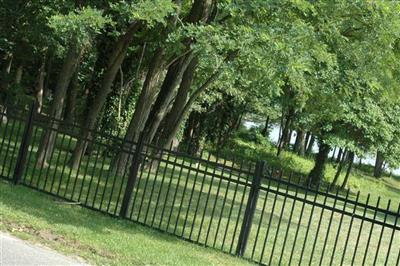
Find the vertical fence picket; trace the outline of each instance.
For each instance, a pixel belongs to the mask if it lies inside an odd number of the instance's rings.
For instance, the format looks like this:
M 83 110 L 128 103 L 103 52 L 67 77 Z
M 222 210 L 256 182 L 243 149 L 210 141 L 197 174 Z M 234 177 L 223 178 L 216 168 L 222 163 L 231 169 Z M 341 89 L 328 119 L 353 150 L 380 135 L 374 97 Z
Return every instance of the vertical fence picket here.
M 396 227 L 398 220 L 398 219 L 400 215 L 400 203 L 399 203 L 397 211 L 396 216 L 394 223 L 394 227 L 392 231 L 388 248 L 385 261 L 385 266 L 388 265 L 388 262 L 392 245 L 394 236 L 396 231 L 395 227 Z
M 18 155 L 14 172 L 13 179 L 14 184 L 18 184 L 19 183 L 24 171 L 24 169 L 26 166 L 26 161 L 29 148 L 29 144 L 32 136 L 33 123 L 34 113 L 35 115 L 36 105 L 34 101 L 31 105 L 24 132 Z
M 77 169 L 72 169 L 68 163 L 71 145 L 81 139 L 71 130 L 53 126 L 64 122 L 53 118 L 36 119 L 34 104 L 26 117 L 11 115 L 7 121 L 1 124 L 0 144 L 2 177 L 16 184 L 20 183 L 36 189 L 45 191 L 61 198 L 78 202 L 82 200 L 83 206 L 117 215 L 170 233 L 194 242 L 219 249 L 257 262 L 271 265 L 279 261 L 279 265 L 289 263 L 316 264 L 313 260 L 315 254 L 320 264 L 335 264 L 340 261 L 340 265 L 364 263 L 391 265 L 399 263 L 398 237 L 399 229 L 398 223 L 400 206 L 397 212 L 390 210 L 390 201 L 385 209 L 379 207 L 380 197 L 376 205 L 371 205 L 369 193 L 366 202 L 361 202 L 360 191 L 355 197 L 349 197 L 349 191 L 339 195 L 339 189 L 334 193 L 327 185 L 326 192 L 305 183 L 301 176 L 296 184 L 297 177 L 279 170 L 265 169 L 265 163 L 250 164 L 240 163 L 218 153 L 216 157 L 210 153 L 207 158 L 184 153 L 170 148 L 163 148 L 152 145 L 144 145 L 142 134 L 134 150 L 129 152 L 128 160 L 132 164 L 126 164 L 117 175 L 111 165 L 115 162 L 108 156 L 107 149 L 115 149 L 116 143 L 123 142 L 121 138 L 93 131 L 88 143 L 94 147 L 93 152 L 82 156 Z M 39 138 L 45 131 L 55 131 L 55 146 L 51 149 L 45 148 L 47 162 L 39 164 L 36 152 Z M 261 183 L 265 171 L 268 179 Z M 152 167 L 155 161 L 159 164 Z M 267 258 L 264 263 L 264 253 Z
M 258 162 L 255 170 L 255 174 L 253 179 L 252 184 L 247 203 L 243 222 L 242 223 L 241 230 L 239 236 L 239 240 L 237 245 L 236 254 L 239 256 L 243 256 L 246 248 L 248 239 L 257 202 L 258 198 L 261 181 L 262 176 L 264 171 L 265 162 L 263 161 Z
M 130 201 L 132 197 L 132 194 L 133 190 L 137 177 L 141 161 L 141 154 L 143 147 L 144 142 L 143 144 L 144 137 L 143 133 L 142 133 L 139 138 L 133 158 L 132 164 L 130 170 L 128 179 L 125 191 L 123 198 L 121 207 L 119 215 L 121 217 L 126 217 Z

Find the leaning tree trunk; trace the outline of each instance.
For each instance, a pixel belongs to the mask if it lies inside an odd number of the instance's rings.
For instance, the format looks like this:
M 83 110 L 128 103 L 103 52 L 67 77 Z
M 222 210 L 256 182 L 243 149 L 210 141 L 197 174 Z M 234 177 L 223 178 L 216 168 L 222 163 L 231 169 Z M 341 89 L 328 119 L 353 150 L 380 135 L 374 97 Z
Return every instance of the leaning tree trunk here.
M 315 163 L 314 167 L 309 174 L 308 178 L 308 182 L 309 182 L 314 185 L 316 185 L 320 183 L 324 175 L 324 174 L 326 163 L 328 159 L 328 155 L 330 150 L 330 146 L 321 140 L 319 147 L 319 151 L 315 158 Z
M 175 90 L 182 78 L 184 72 L 194 56 L 192 52 L 187 53 L 189 54 L 184 54 L 171 64 L 169 67 L 160 91 L 157 96 L 157 98 L 152 107 L 153 97 L 151 91 L 151 97 L 146 96 L 146 91 L 144 92 L 145 100 L 139 99 L 135 112 L 135 113 L 128 129 L 126 140 L 133 140 L 137 138 L 140 132 L 145 132 L 144 142 L 152 142 L 153 138 L 161 123 L 175 94 Z M 189 23 L 196 23 L 200 21 L 208 21 L 212 12 L 215 8 L 215 1 L 211 0 L 195 0 L 192 6 L 192 8 L 186 20 Z M 117 158 L 116 163 L 124 167 L 127 156 L 125 153 L 121 153 L 124 158 Z M 183 44 L 189 48 L 192 41 L 188 39 Z M 161 65 L 161 61 L 162 57 L 155 60 Z M 172 17 L 172 24 L 175 24 L 176 19 Z M 136 124 L 134 120 L 140 120 L 140 122 Z
M 157 144 L 163 147 L 168 148 L 177 132 L 181 123 L 184 118 L 182 113 L 188 100 L 190 93 L 191 86 L 193 81 L 194 73 L 198 63 L 197 56 L 191 61 L 183 75 L 179 88 L 172 107 L 165 118 L 163 122 L 164 128 L 163 126 L 162 132 L 157 142 Z
M 152 108 L 144 129 L 145 135 L 145 142 L 152 142 L 157 131 L 168 110 L 171 103 L 176 92 L 176 88 L 181 81 L 183 75 L 189 64 L 195 56 L 191 50 L 190 46 L 193 41 L 192 39 L 185 39 L 183 43 L 189 52 L 190 53 L 185 54 L 169 66 L 167 73 L 160 91 Z M 217 13 L 217 1 L 213 0 L 195 0 L 185 21 L 190 24 L 193 24 L 201 22 L 206 23 L 213 21 Z
M 382 176 L 383 168 L 384 159 L 383 156 L 382 152 L 378 151 L 377 152 L 376 159 L 374 169 L 374 177 L 379 178 Z
M 337 156 L 335 163 L 336 161 L 336 163 L 340 163 L 341 159 L 342 161 L 343 150 L 344 149 L 340 148 L 338 153 Z
M 132 22 L 129 27 L 126 33 L 119 38 L 109 59 L 108 64 L 103 76 L 101 85 L 89 109 L 83 122 L 80 134 L 81 137 L 78 141 L 76 145 L 70 161 L 70 164 L 73 169 L 77 168 L 80 161 L 87 148 L 88 141 L 91 137 L 89 132 L 94 129 L 97 119 L 106 101 L 108 95 L 111 91 L 113 83 L 121 65 L 126 56 L 129 47 L 136 33 L 140 26 L 140 22 Z
M 159 127 L 162 120 L 165 116 L 168 110 L 168 108 L 175 95 L 177 86 L 181 81 L 183 74 L 188 66 L 193 57 L 193 53 L 190 54 L 182 57 L 174 63 L 169 67 L 165 78 L 160 91 L 147 119 L 144 130 L 145 134 L 145 142 L 152 142 L 156 132 Z
M 50 109 L 49 116 L 51 118 L 57 119 L 61 119 L 67 89 L 74 74 L 81 57 L 81 51 L 75 45 L 71 45 L 69 49 L 58 79 L 53 101 Z M 55 141 L 59 124 L 59 123 L 53 121 L 50 125 L 50 129 L 47 129 L 42 135 L 40 144 L 38 150 L 38 155 L 37 164 L 41 166 L 45 166 L 47 164 L 47 160 L 53 151 Z
M 354 152 L 350 152 L 349 155 L 348 162 L 349 160 L 349 165 L 346 173 L 345 178 L 341 186 L 341 189 L 344 189 L 347 183 L 353 166 L 354 162 L 355 154 Z
M 339 178 L 344 165 L 346 160 L 345 161 L 346 157 L 345 155 L 346 151 L 345 149 L 344 156 L 342 156 L 338 166 L 337 170 L 335 174 L 334 180 L 332 182 L 331 186 L 334 187 L 336 185 Z
M 78 92 L 79 91 L 79 87 L 78 72 L 76 72 L 70 84 L 67 95 L 65 109 L 64 120 L 66 125 L 71 124 L 75 122 L 75 118 Z
M 212 73 L 205 82 L 192 93 L 187 101 L 183 102 L 179 97 L 184 98 L 186 93 L 190 88 L 195 68 L 195 62 L 197 65 L 197 62 L 192 61 L 185 73 L 186 74 L 182 79 L 180 90 L 181 95 L 177 95 L 173 106 L 171 110 L 169 118 L 170 120 L 165 122 L 165 127 L 162 132 L 161 139 L 159 144 L 167 148 L 171 143 L 173 139 L 177 133 L 182 122 L 188 114 L 192 106 L 199 96 L 219 77 L 222 72 L 222 65 Z M 224 61 L 229 61 L 234 59 L 229 54 Z
M 159 48 L 155 53 L 150 63 L 142 89 L 136 104 L 134 113 L 132 117 L 126 133 L 124 138 L 124 142 L 122 147 L 113 163 L 112 167 L 116 172 L 117 174 L 121 175 L 126 167 L 126 165 L 128 162 L 129 154 L 123 151 L 131 150 L 130 142 L 137 142 L 139 137 L 140 132 L 143 130 L 146 121 L 149 115 L 151 107 L 157 92 L 156 85 L 158 81 L 158 78 L 161 72 L 163 63 L 163 49 Z

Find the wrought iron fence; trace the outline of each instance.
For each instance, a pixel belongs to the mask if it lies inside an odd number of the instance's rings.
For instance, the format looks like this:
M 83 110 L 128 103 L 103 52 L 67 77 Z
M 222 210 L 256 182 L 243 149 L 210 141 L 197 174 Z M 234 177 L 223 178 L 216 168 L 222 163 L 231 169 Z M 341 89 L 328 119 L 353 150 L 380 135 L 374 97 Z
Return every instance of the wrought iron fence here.
M 30 110 L 11 110 L 0 114 L 0 176 L 16 184 L 21 184 L 73 202 L 78 202 L 82 206 L 133 221 L 182 238 L 186 240 L 246 258 L 257 263 L 269 265 L 283 264 L 334 265 L 398 265 L 400 256 L 400 233 L 399 218 L 400 206 L 394 209 L 390 200 L 382 207 L 380 198 L 373 202 L 369 194 L 363 201 L 360 192 L 355 194 L 349 191 L 333 190 L 327 183 L 311 188 L 305 177 L 270 168 L 262 161 L 256 163 L 231 160 L 205 151 L 195 156 L 169 149 L 160 148 L 142 141 L 127 143 L 122 139 L 93 130 L 87 139 L 89 152 L 82 156 L 76 169 L 69 167 L 72 151 L 78 140 L 82 140 L 77 125 L 66 125 L 61 121 L 35 113 L 33 105 Z M 44 143 L 42 139 L 47 131 L 55 134 L 54 148 L 48 149 L 47 162 L 38 160 L 38 151 Z M 129 159 L 121 171 L 114 170 L 122 153 Z

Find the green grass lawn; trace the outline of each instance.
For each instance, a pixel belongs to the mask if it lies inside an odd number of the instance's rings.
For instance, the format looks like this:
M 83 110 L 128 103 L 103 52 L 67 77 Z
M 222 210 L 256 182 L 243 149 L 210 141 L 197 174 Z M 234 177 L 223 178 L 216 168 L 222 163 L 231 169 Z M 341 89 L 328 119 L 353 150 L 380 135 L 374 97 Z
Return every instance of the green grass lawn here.
M 18 237 L 34 242 L 38 242 L 66 254 L 79 256 L 91 264 L 104 265 L 249 265 L 249 262 L 208 248 L 204 248 L 131 222 L 117 219 L 74 205 L 65 204 L 52 197 L 22 186 L 14 187 L 0 180 L 0 230 L 9 232 Z
M 314 265 L 325 264 L 330 262 L 339 263 L 344 253 L 344 265 L 350 264 L 354 253 L 356 238 L 360 235 L 355 262 L 361 264 L 365 254 L 367 264 L 372 263 L 377 253 L 377 263 L 383 264 L 390 250 L 389 262 L 394 264 L 400 245 L 400 232 L 357 219 L 329 210 L 330 207 L 362 215 L 364 209 L 341 201 L 336 202 L 331 198 L 325 199 L 321 194 L 317 197 L 311 193 L 306 194 L 304 190 L 296 191 L 293 186 L 287 187 L 264 178 L 263 183 L 264 188 L 260 193 L 246 251 L 245 256 L 264 263 L 278 264 L 281 259 L 283 265 L 305 261 Z M 130 219 L 191 240 L 231 253 L 235 252 L 249 190 L 244 184 L 219 178 L 218 176 L 244 182 L 253 178 L 251 173 L 239 175 L 239 171 L 231 171 L 207 162 L 197 163 L 183 156 L 167 154 L 158 155 L 164 160 L 153 169 L 142 167 L 135 187 L 128 214 Z M 126 177 L 113 174 L 110 170 L 111 158 L 105 155 L 108 148 L 102 144 L 93 145 L 91 156 L 85 156 L 78 171 L 70 169 L 67 164 L 71 149 L 76 140 L 64 134 L 58 134 L 56 148 L 49 161 L 50 167 L 38 167 L 36 161 L 36 152 L 41 132 L 41 128 L 35 127 L 32 144 L 28 156 L 28 166 L 25 172 L 23 182 L 36 188 L 111 214 L 118 214 L 121 204 L 121 198 L 125 190 Z M 377 197 L 381 196 L 380 208 L 386 208 L 387 199 L 392 199 L 391 210 L 398 211 L 400 181 L 394 178 L 377 179 L 358 177 L 353 174 L 350 180 L 359 180 L 366 189 L 360 196 L 360 201 L 365 202 L 367 192 L 371 192 L 370 205 L 376 204 Z M 0 150 L 1 175 L 11 176 L 19 144 L 15 134 L 10 134 L 11 130 L 1 129 L 0 134 L 0 141 L 5 140 Z M 307 159 L 294 157 L 286 152 L 280 160 L 287 163 L 287 167 L 297 169 L 301 173 L 312 167 L 312 162 Z M 369 211 L 364 214 L 369 218 L 393 224 L 395 217 Z M 303 204 L 302 198 L 327 206 L 322 208 L 309 203 Z M 266 154 L 260 153 L 256 159 L 263 159 L 273 162 Z M 281 195 L 280 192 L 297 196 L 296 200 Z M 350 192 L 349 198 L 356 199 L 355 189 Z M 388 250 L 393 235 L 392 249 Z M 339 194 L 344 197 L 342 190 Z M 349 244 L 345 245 L 349 237 Z
M 255 161 L 260 160 L 265 160 L 269 166 L 284 169 L 287 173 L 292 172 L 304 175 L 308 175 L 314 165 L 314 158 L 309 158 L 301 157 L 291 152 L 283 151 L 280 157 L 276 157 L 276 148 L 269 143 L 257 144 L 256 143 L 235 138 L 231 141 L 230 146 L 226 152 L 230 155 L 233 155 Z M 400 176 L 395 176 L 389 177 L 388 173 L 384 173 L 382 178 L 378 179 L 372 176 L 373 171 L 372 166 L 365 165 L 359 166 L 356 161 L 348 181 L 347 186 L 353 193 L 361 192 L 360 198 L 365 201 L 368 193 L 370 193 L 370 202 L 375 202 L 381 196 L 381 202 L 385 202 L 390 199 L 392 200 L 391 211 L 397 211 L 397 207 L 400 202 Z M 326 166 L 324 180 L 329 183 L 333 180 L 336 173 L 336 165 L 330 162 Z M 340 185 L 343 181 L 345 175 L 346 169 L 344 168 L 337 183 Z

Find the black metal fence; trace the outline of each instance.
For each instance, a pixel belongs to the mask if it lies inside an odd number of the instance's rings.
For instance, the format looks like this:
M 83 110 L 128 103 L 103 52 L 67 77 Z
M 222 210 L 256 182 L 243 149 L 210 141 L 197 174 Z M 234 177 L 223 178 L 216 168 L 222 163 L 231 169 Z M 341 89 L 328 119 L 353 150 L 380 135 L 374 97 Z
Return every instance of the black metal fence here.
M 263 162 L 255 163 L 231 160 L 205 152 L 196 157 L 169 149 L 164 149 L 144 143 L 140 140 L 136 143 L 123 143 L 123 139 L 92 130 L 87 154 L 83 155 L 76 170 L 68 166 L 72 151 L 80 137 L 78 126 L 64 124 L 60 121 L 34 113 L 34 109 L 20 111 L 12 110 L 0 114 L 0 174 L 2 178 L 48 193 L 69 201 L 79 202 L 82 206 L 133 221 L 177 236 L 190 241 L 249 259 L 260 264 L 273 265 L 353 265 L 399 265 L 400 253 L 400 205 L 393 208 L 390 200 L 382 204 L 381 199 L 373 200 L 369 195 L 365 198 L 358 193 L 332 191 L 326 184 L 316 188 L 305 185 L 305 177 L 271 169 Z M 49 150 L 47 163 L 38 161 L 38 151 L 43 133 L 51 131 L 56 134 L 54 149 Z M 114 171 L 115 159 L 122 153 L 128 155 L 129 164 L 124 165 L 123 171 Z

